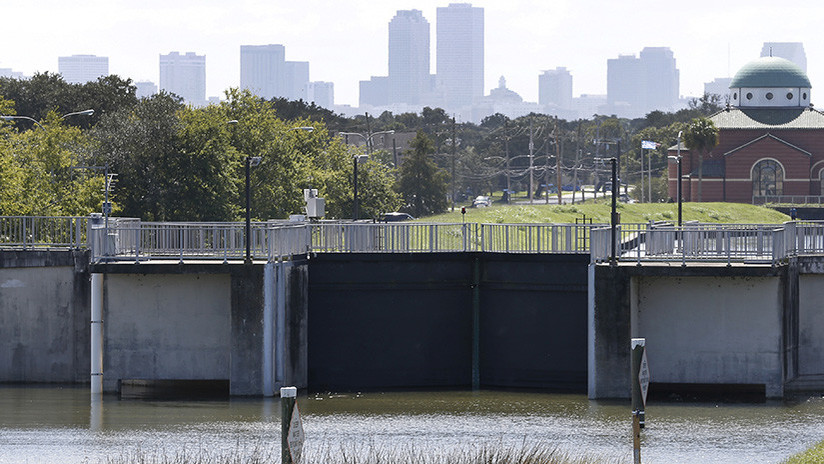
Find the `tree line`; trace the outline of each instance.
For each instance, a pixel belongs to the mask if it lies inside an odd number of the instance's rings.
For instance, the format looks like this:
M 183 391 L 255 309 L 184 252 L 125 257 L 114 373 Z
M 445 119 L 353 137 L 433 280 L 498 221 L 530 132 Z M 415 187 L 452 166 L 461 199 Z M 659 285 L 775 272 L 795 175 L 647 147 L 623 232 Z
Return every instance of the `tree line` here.
M 303 211 L 303 189 L 314 188 L 326 201 L 326 217 L 351 218 L 354 204 L 354 163 L 360 149 L 345 145 L 338 132 L 374 133 L 380 131 L 412 132 L 417 134 L 398 165 L 390 154 L 378 151 L 358 167 L 358 192 L 361 217 L 377 218 L 383 212 L 399 210 L 420 216 L 442 212 L 454 201 L 507 188 L 524 191 L 530 171 L 535 179 L 532 195 L 554 182 L 560 168 L 563 182 L 591 183 L 599 174 L 598 158 L 617 155 L 615 141 L 622 143 L 621 162 L 624 179 L 630 182 L 640 174 L 640 140 L 654 140 L 662 145 L 651 153 L 653 172 L 660 173 L 667 164 L 666 150 L 693 119 L 720 110 L 718 99 L 708 95 L 676 113 L 654 112 L 636 121 L 598 115 L 588 120 L 565 121 L 538 113 L 512 119 L 496 113 L 478 124 L 458 123 L 441 108 L 425 108 L 419 113 L 361 115 L 349 118 L 305 102 L 280 99 L 264 100 L 246 91 L 231 88 L 220 103 L 198 108 L 185 105 L 178 96 L 162 92 L 147 98 L 136 98 L 133 82 L 111 75 L 86 84 L 68 84 L 57 74 L 42 73 L 26 80 L 0 77 L 0 115 L 26 117 L 0 121 L 0 215 L 84 215 L 100 210 L 107 184 L 116 215 L 159 221 L 232 221 L 244 216 L 246 157 L 260 157 L 262 163 L 251 170 L 251 212 L 256 219 L 284 218 Z M 87 109 L 94 109 L 93 115 L 69 115 Z

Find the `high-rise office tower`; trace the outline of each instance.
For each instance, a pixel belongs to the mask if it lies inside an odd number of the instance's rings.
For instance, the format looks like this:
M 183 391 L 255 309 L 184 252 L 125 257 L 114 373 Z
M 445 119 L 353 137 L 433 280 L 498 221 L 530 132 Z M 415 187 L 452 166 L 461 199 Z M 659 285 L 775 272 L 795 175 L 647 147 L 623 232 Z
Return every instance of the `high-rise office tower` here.
M 108 57 L 104 57 L 92 55 L 71 55 L 73 56 L 58 57 L 58 71 L 67 83 L 76 84 L 83 84 L 96 80 L 100 77 L 106 77 L 109 73 L 109 66 Z
M 807 63 L 806 54 L 804 50 L 803 43 L 799 42 L 764 42 L 761 53 L 761 57 L 774 56 L 784 58 L 798 65 L 805 73 L 807 70 Z
M 430 30 L 428 22 L 419 10 L 399 10 L 389 24 L 389 102 L 394 103 L 416 104 L 421 103 L 422 97 L 427 90 L 430 79 Z
M 572 108 L 573 95 L 572 82 L 572 76 L 568 70 L 564 67 L 559 67 L 554 70 L 548 70 L 539 75 L 539 104 L 544 107 L 552 106 L 559 109 L 568 110 Z
M 195 105 L 204 105 L 206 101 L 205 94 L 205 72 L 206 64 L 204 55 L 197 55 L 193 52 L 187 52 L 184 56 L 175 51 L 165 55 L 160 55 L 160 89 L 177 95 L 183 98 L 187 103 Z
M 334 105 L 334 85 L 332 82 L 314 81 L 307 84 L 306 101 L 313 103 L 318 106 L 329 109 L 332 109 Z
M 668 111 L 674 110 L 679 98 L 680 75 L 672 51 L 665 47 L 645 47 L 638 58 L 633 55 L 624 55 L 608 60 L 607 99 L 609 110 L 623 117 L 641 117 L 653 110 Z
M 285 46 L 278 44 L 270 44 L 268 45 L 241 45 L 240 65 L 241 71 L 240 82 L 241 88 L 247 89 L 259 96 L 266 99 L 271 99 L 275 97 L 296 100 L 306 98 L 306 88 L 309 81 L 309 62 L 285 61 Z
M 282 77 L 283 87 L 283 91 L 281 96 L 289 100 L 298 100 L 306 98 L 306 92 L 309 81 L 309 62 L 285 61 L 284 72 Z
M 437 81 L 439 90 L 443 92 L 445 109 L 452 110 L 472 105 L 473 101 L 484 96 L 484 17 L 483 8 L 474 7 L 466 3 L 454 3 L 446 7 L 437 7 L 437 58 Z
M 157 85 L 150 81 L 139 81 L 134 83 L 136 90 L 136 97 L 141 98 L 149 97 L 157 93 Z
M 265 99 L 270 99 L 274 97 L 283 95 L 283 90 L 280 86 L 285 65 L 285 46 L 277 44 L 267 45 L 240 45 L 240 86 Z
M 679 97 L 680 72 L 676 67 L 676 62 L 673 52 L 667 47 L 645 47 L 641 52 L 639 57 L 645 74 L 645 82 L 646 88 L 644 113 L 655 110 L 668 111 L 674 109 Z

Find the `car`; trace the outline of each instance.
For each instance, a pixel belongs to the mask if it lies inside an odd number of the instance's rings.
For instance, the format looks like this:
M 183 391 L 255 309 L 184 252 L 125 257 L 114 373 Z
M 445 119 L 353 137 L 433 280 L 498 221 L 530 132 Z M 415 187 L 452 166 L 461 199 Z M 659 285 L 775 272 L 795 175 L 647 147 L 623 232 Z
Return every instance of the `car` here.
M 487 196 L 478 196 L 473 200 L 472 207 L 488 207 L 492 205 L 491 197 Z
M 380 218 L 380 222 L 398 222 L 410 220 L 414 220 L 414 217 L 407 213 L 399 212 L 390 212 L 382 214 Z

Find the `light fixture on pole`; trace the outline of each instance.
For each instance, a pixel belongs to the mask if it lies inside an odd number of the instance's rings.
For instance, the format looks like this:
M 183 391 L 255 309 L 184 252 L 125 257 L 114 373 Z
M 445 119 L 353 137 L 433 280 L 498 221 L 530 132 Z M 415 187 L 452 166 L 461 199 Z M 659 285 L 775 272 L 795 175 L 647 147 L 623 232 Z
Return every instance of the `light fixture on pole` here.
M 24 120 L 30 121 L 45 131 L 46 129 L 40 122 L 33 118 L 29 116 L 17 115 L 2 115 L 0 118 L 5 121 Z M 89 116 L 93 115 L 94 111 L 93 109 L 88 109 L 86 110 L 68 113 L 61 116 L 61 120 L 71 116 Z
M 363 139 L 367 147 L 367 155 L 357 155 L 353 156 L 353 215 L 352 217 L 354 221 L 359 220 L 358 176 L 358 165 L 362 160 L 367 159 L 372 152 L 373 140 L 374 137 L 380 135 L 394 134 L 395 130 L 387 130 L 378 132 L 365 134 L 354 132 L 339 132 L 339 135 L 344 136 L 347 144 L 348 144 L 348 136 L 357 136 Z

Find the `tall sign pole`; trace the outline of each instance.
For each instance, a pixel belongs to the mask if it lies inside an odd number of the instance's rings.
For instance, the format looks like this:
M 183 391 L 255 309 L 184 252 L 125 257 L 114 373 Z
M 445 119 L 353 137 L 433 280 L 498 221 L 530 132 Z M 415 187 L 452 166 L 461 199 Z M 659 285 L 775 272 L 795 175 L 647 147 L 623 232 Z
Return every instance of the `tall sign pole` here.
M 633 435 L 633 455 L 635 464 L 641 464 L 640 453 L 640 434 L 641 430 L 645 425 L 645 407 L 650 378 L 649 370 L 646 355 L 644 338 L 632 338 L 631 343 L 631 380 L 632 402 L 632 411 L 633 421 L 632 425 Z

